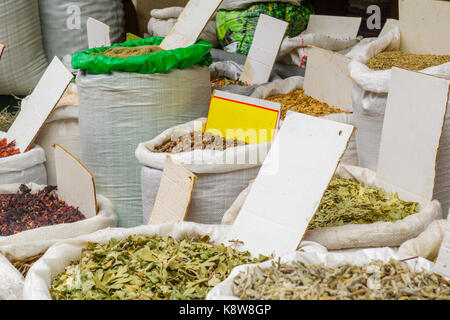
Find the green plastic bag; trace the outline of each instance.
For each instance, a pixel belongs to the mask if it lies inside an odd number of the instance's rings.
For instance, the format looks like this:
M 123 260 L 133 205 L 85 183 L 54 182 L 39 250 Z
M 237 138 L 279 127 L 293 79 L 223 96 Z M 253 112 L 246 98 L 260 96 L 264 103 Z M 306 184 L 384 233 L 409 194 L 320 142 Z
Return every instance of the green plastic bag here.
M 88 71 L 95 74 L 103 74 L 115 71 L 139 73 L 144 74 L 165 73 L 175 68 L 182 69 L 188 68 L 195 65 L 209 66 L 212 62 L 212 57 L 210 53 L 213 44 L 200 40 L 194 45 L 188 47 L 126 58 L 126 59 L 94 55 L 91 53 L 101 53 L 113 47 L 134 47 L 152 45 L 160 45 L 164 38 L 160 37 L 152 37 L 140 40 L 133 40 L 118 44 L 109 47 L 95 48 L 73 54 L 72 65 L 74 69 L 80 69 Z
M 307 2 L 300 6 L 296 6 L 286 3 L 275 2 L 271 3 L 259 3 L 251 6 L 244 10 L 237 10 L 231 11 L 219 10 L 216 19 L 218 39 L 223 49 L 227 47 L 226 51 L 248 55 L 253 41 L 254 35 L 260 15 L 263 14 L 288 22 L 289 26 L 287 32 L 287 36 L 292 37 L 297 36 L 306 29 L 308 24 L 310 15 L 314 13 L 314 9 L 312 5 Z

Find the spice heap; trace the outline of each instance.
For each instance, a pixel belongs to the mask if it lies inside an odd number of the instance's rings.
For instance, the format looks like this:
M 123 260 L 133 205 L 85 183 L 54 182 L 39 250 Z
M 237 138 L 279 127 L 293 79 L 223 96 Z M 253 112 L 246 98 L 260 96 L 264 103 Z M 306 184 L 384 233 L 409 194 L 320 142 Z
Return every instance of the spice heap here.
M 331 182 L 329 187 L 325 193 L 318 211 L 310 225 L 310 229 L 315 229 L 353 224 L 369 224 L 382 221 L 387 222 L 395 222 L 418 212 L 418 204 L 414 202 L 407 202 L 399 199 L 398 194 L 390 194 L 381 188 L 375 187 L 365 187 L 359 183 L 349 179 L 335 177 Z
M 13 263 L 13 265 L 25 278 L 28 273 L 28 272 L 31 268 L 43 255 L 44 254 L 40 254 L 40 255 L 32 257 L 29 258 L 22 261 L 18 261 Z
M 6 138 L 4 138 L 0 140 L 0 158 L 5 158 L 10 156 L 19 154 L 20 152 L 20 150 L 16 148 L 15 147 L 16 144 L 15 141 L 12 141 L 12 142 L 8 144 Z
M 146 45 L 148 46 L 130 47 L 114 47 L 100 53 L 92 53 L 92 55 L 103 56 L 114 58 L 120 58 L 124 59 L 136 56 L 138 56 L 165 51 L 158 46 L 152 45 Z
M 19 112 L 12 113 L 8 111 L 8 108 L 7 108 L 0 111 L 0 131 L 3 132 L 7 132 L 13 123 L 17 116 Z
M 67 205 L 65 202 L 57 198 L 54 192 L 57 188 L 52 186 L 48 186 L 35 194 L 31 194 L 31 189 L 25 185 L 21 185 L 19 191 L 15 194 L 4 194 L 0 195 L 0 236 L 8 236 L 32 229 L 59 224 L 76 222 L 85 219 L 85 216 L 77 209 Z
M 381 261 L 376 261 L 363 266 L 358 266 L 347 264 L 333 268 L 320 266 L 307 266 L 299 261 L 291 264 L 273 264 L 271 268 L 256 268 L 252 274 L 248 275 L 242 273 L 238 275 L 233 285 L 233 293 L 241 299 L 246 300 L 450 300 L 450 282 L 438 275 L 430 272 L 411 272 L 407 264 L 396 260 L 392 260 L 386 264 Z
M 281 120 L 284 120 L 289 110 L 313 116 L 320 117 L 338 113 L 346 113 L 346 111 L 341 110 L 337 108 L 329 106 L 328 104 L 321 102 L 305 94 L 303 90 L 295 90 L 287 94 L 277 95 L 265 99 L 274 102 L 281 103 L 282 107 L 281 114 Z
M 213 87 L 219 87 L 231 85 L 248 86 L 250 85 L 248 83 L 239 80 L 235 80 L 223 77 L 222 78 L 218 78 L 211 81 L 212 88 Z
M 210 289 L 226 279 L 234 267 L 244 264 L 262 262 L 268 258 L 250 259 L 248 252 L 240 252 L 223 245 L 218 246 L 211 244 L 208 235 L 192 241 L 186 239 L 178 241 L 170 237 L 161 237 L 156 235 L 152 237 L 133 236 L 121 241 L 113 239 L 104 245 L 91 243 L 82 252 L 81 261 L 66 267 L 65 271 L 54 279 L 50 290 L 52 298 L 57 300 L 197 300 L 205 298 Z
M 181 136 L 176 140 L 166 142 L 162 145 L 154 148 L 153 152 L 160 153 L 176 153 L 189 152 L 195 150 L 218 150 L 222 151 L 230 148 L 247 145 L 247 143 L 239 140 L 233 139 L 229 139 L 227 140 L 219 136 L 216 136 L 208 132 L 204 133 L 197 131 L 199 132 L 194 132 L 189 135 Z
M 408 53 L 397 51 L 385 51 L 387 52 L 382 52 L 369 60 L 366 65 L 373 70 L 388 70 L 395 67 L 416 71 L 423 70 L 427 68 L 440 65 L 446 63 L 450 61 L 450 55 L 434 55 L 416 54 Z

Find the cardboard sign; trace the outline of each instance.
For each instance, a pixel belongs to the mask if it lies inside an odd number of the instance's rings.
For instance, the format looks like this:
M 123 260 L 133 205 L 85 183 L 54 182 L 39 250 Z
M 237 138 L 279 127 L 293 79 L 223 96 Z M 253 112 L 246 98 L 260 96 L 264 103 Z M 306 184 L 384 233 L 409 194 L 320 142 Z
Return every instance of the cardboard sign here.
M 385 36 L 387 33 L 396 28 L 399 27 L 399 21 L 395 19 L 387 19 L 385 25 L 384 25 L 382 30 L 378 37 L 380 38 L 381 37 Z
M 377 184 L 388 191 L 397 192 L 400 198 L 407 201 L 413 201 L 421 203 L 427 203 L 433 199 L 436 170 L 436 160 L 443 129 L 447 107 L 450 81 L 416 72 L 393 68 L 391 76 L 390 87 L 381 139 L 377 173 Z
M 450 279 L 450 216 L 449 216 L 446 230 L 443 242 L 441 246 L 438 258 L 436 263 L 436 267 L 435 271 L 440 274 L 449 279 Z
M 98 210 L 97 205 L 94 177 L 86 167 L 77 159 L 71 154 L 59 145 L 55 145 L 55 163 L 58 191 L 58 196 L 69 205 L 79 209 L 82 214 L 87 218 L 91 218 L 97 215 Z
M 261 14 L 259 18 L 252 45 L 247 58 L 240 80 L 253 85 L 263 84 L 268 82 L 285 34 L 289 25 L 286 21 L 279 20 L 263 14 Z
M 197 178 L 191 171 L 175 160 L 168 156 L 166 162 L 156 200 L 150 219 L 149 224 L 157 224 L 174 222 L 175 223 L 181 222 L 185 220 L 191 200 L 195 182 Z
M 326 120 L 294 112 L 289 112 L 279 133 L 276 138 L 245 203 L 227 238 L 231 241 L 243 241 L 237 248 L 248 250 L 253 253 L 282 255 L 295 252 L 318 208 L 322 198 L 331 180 L 346 149 L 354 130 L 353 126 Z M 273 163 L 278 163 L 276 172 L 268 173 L 267 168 L 273 168 Z
M 322 15 L 311 15 L 309 21 L 305 34 L 313 34 L 313 33 L 325 35 L 333 38 L 342 39 L 353 39 L 357 37 L 361 24 L 363 18 L 353 17 L 330 16 Z
M 209 132 L 230 139 L 235 139 L 246 142 L 249 144 L 256 144 L 269 142 L 273 140 L 277 130 L 281 112 L 281 104 L 272 102 L 220 91 L 215 91 L 212 98 L 207 122 L 205 132 Z
M 170 50 L 187 47 L 195 44 L 209 21 L 221 4 L 223 0 L 190 0 L 183 11 L 172 29 L 162 42 L 160 47 L 165 50 Z
M 304 85 L 305 94 L 327 104 L 349 112 L 353 112 L 352 89 L 353 85 L 353 81 L 349 75 L 348 66 L 352 60 L 338 53 L 315 47 L 310 47 L 308 55 L 308 61 L 305 74 Z
M 89 17 L 87 21 L 87 25 L 88 43 L 90 49 L 93 48 L 111 46 L 110 33 L 111 28 L 107 25 L 93 18 Z
M 0 43 L 0 59 L 2 55 L 5 48 L 5 45 L 2 43 Z
M 450 43 L 449 39 L 450 31 L 450 1 L 420 0 L 400 0 L 399 5 L 400 28 L 401 34 L 401 51 L 419 54 L 428 54 L 445 55 L 450 53 Z
M 61 98 L 71 81 L 73 76 L 66 68 L 59 59 L 55 57 L 41 78 L 31 95 L 22 100 L 21 111 L 7 133 L 7 141 L 16 141 L 16 146 L 22 153 L 33 143 L 43 125 Z

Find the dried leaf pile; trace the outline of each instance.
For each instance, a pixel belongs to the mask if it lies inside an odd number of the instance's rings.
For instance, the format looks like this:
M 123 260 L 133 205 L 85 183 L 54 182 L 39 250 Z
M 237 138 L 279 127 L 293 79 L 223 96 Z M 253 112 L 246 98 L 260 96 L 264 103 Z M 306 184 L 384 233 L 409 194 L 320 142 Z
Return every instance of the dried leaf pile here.
M 416 71 L 423 70 L 427 68 L 440 65 L 446 63 L 450 61 L 450 55 L 432 55 L 418 54 L 408 53 L 397 51 L 385 51 L 387 52 L 382 52 L 369 60 L 366 65 L 373 70 L 388 70 L 395 67 Z
M 160 146 L 154 148 L 153 152 L 160 153 L 176 153 L 189 152 L 195 150 L 215 150 L 222 151 L 227 149 L 246 145 L 247 143 L 239 140 L 233 139 L 229 139 L 227 140 L 219 136 L 216 136 L 208 132 L 204 133 L 197 131 L 199 132 L 194 132 L 188 135 L 182 136 L 175 140 L 169 141 Z
M 349 179 L 335 177 L 331 182 L 329 187 L 325 193 L 318 211 L 310 225 L 310 229 L 315 229 L 353 224 L 369 224 L 382 221 L 387 222 L 395 222 L 418 212 L 418 204 L 414 202 L 407 202 L 399 199 L 398 194 L 390 194 L 381 188 L 375 187 L 366 187 L 359 183 Z
M 14 262 L 13 265 L 25 278 L 28 273 L 28 272 L 31 268 L 43 255 L 44 254 L 40 254 L 40 255 L 32 257 L 29 258 L 21 261 Z
M 309 96 L 304 93 L 304 90 L 295 90 L 287 94 L 277 95 L 265 99 L 274 102 L 281 103 L 282 107 L 281 114 L 281 120 L 285 119 L 288 111 L 293 111 L 313 116 L 319 117 L 326 116 L 332 114 L 343 113 L 347 113 L 347 112 L 331 106 Z
M 219 87 L 231 85 L 248 86 L 250 85 L 248 83 L 239 80 L 235 80 L 223 77 L 222 78 L 218 78 L 211 81 L 212 88 L 213 87 Z
M 193 241 L 186 239 L 178 241 L 170 237 L 152 236 L 154 237 L 132 236 L 127 239 L 120 241 L 113 239 L 104 245 L 91 243 L 82 253 L 81 261 L 66 267 L 65 271 L 54 279 L 50 290 L 52 298 L 58 300 L 197 300 L 205 298 L 210 289 L 226 279 L 234 267 L 244 264 L 262 262 L 268 258 L 250 259 L 249 252 L 240 252 L 223 245 L 217 246 L 210 243 L 210 238 L 205 236 Z
M 114 47 L 100 53 L 92 53 L 92 55 L 103 56 L 114 58 L 120 58 L 124 59 L 136 56 L 139 56 L 153 53 L 162 52 L 163 50 L 158 46 L 150 45 L 145 46 L 133 47 Z
M 12 113 L 8 111 L 8 108 L 6 108 L 0 111 L 0 131 L 3 132 L 7 132 L 13 123 L 17 116 L 19 112 Z
M 450 282 L 438 275 L 430 272 L 411 272 L 407 264 L 396 260 L 392 260 L 386 264 L 381 261 L 376 261 L 363 266 L 358 266 L 347 264 L 333 268 L 322 266 L 307 266 L 299 261 L 289 264 L 273 264 L 271 268 L 257 268 L 249 275 L 242 273 L 238 275 L 233 284 L 233 294 L 243 300 L 450 300 Z

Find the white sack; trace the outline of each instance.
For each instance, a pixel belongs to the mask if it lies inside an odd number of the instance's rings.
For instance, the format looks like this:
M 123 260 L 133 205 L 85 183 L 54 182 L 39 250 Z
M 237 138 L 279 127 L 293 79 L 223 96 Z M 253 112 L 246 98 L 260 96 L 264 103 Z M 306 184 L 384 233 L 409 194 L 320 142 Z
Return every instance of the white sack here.
M 442 211 L 440 203 L 435 200 L 420 208 L 419 212 L 396 222 L 379 222 L 371 224 L 353 224 L 336 227 L 308 230 L 304 239 L 308 241 L 316 242 L 331 250 L 356 248 L 383 247 L 387 246 L 392 247 L 399 246 L 406 241 L 416 237 L 420 234 L 434 221 L 442 218 Z M 341 165 L 335 173 L 343 178 L 352 179 L 360 182 L 366 186 L 375 186 L 376 173 L 367 169 L 351 166 Z M 223 224 L 233 224 L 245 202 L 246 198 L 243 194 L 236 201 L 230 209 L 225 214 L 222 221 Z M 248 194 L 250 190 L 246 190 L 243 192 Z
M 277 80 L 265 85 L 260 86 L 252 93 L 251 97 L 261 99 L 265 99 L 272 96 L 282 94 L 287 94 L 295 90 L 302 90 L 303 88 L 304 78 L 299 76 L 295 76 L 282 80 Z M 353 135 L 350 141 L 347 149 L 341 161 L 344 164 L 355 165 L 359 165 L 358 156 L 358 152 L 356 146 L 356 139 L 354 135 Z M 353 114 L 339 113 L 341 114 L 333 114 L 326 116 L 320 118 L 324 119 L 343 123 L 353 125 Z M 282 120 L 279 124 L 282 125 Z
M 53 244 L 61 240 L 73 238 L 82 235 L 87 234 L 110 227 L 115 227 L 117 224 L 117 219 L 111 201 L 101 195 L 97 195 L 97 200 L 99 211 L 97 216 L 85 220 L 67 224 L 62 224 L 38 228 L 22 232 L 16 235 L 0 237 L 0 254 L 2 254 L 11 261 L 21 261 L 26 259 L 43 253 Z M 9 194 L 16 193 L 21 185 L 0 185 L 0 194 Z M 28 184 L 34 194 L 45 187 L 34 184 Z
M 148 25 L 148 30 L 149 34 L 154 36 L 165 37 L 172 29 L 181 13 L 185 9 L 182 7 L 168 7 L 170 8 L 159 9 L 155 9 L 151 11 L 150 15 L 150 19 Z M 219 48 L 219 41 L 217 35 L 217 33 L 215 17 L 212 17 L 212 21 L 209 21 L 199 38 L 208 42 L 212 43 L 214 48 Z
M 273 0 L 224 0 L 221 6 L 220 7 L 221 10 L 229 10 L 244 9 L 256 3 L 272 2 L 276 2 Z M 277 0 L 277 2 L 279 2 L 288 3 L 296 6 L 300 6 L 302 4 L 303 0 Z
M 136 157 L 142 165 L 142 190 L 144 223 L 148 222 L 155 202 L 167 156 L 169 155 L 176 161 L 180 162 L 199 177 L 195 184 L 191 202 L 187 217 L 187 221 L 209 224 L 219 224 L 224 213 L 238 196 L 248 185 L 249 181 L 255 179 L 264 160 L 270 148 L 270 143 L 255 145 L 248 145 L 227 149 L 223 151 L 213 150 L 197 150 L 175 154 L 150 152 L 157 146 L 186 134 L 202 130 L 202 124 L 206 123 L 205 118 L 168 129 L 152 140 L 139 145 L 136 151 Z M 195 127 L 195 123 L 200 124 Z
M 47 184 L 47 176 L 44 164 L 46 160 L 44 150 L 36 144 L 30 151 L 4 158 L 0 158 L 0 185 L 4 184 L 23 183 L 28 183 Z M 4 138 L 6 134 L 0 131 L 0 139 Z
M 368 264 L 375 260 L 380 260 L 387 263 L 392 259 L 401 260 L 409 257 L 397 253 L 389 248 L 379 248 L 375 249 L 356 250 L 351 252 L 335 253 L 320 250 L 305 252 L 299 252 L 282 257 L 280 263 L 302 262 L 306 265 L 323 265 L 329 267 L 336 267 L 343 264 L 363 265 Z M 206 300 L 239 300 L 233 293 L 233 282 L 240 273 L 243 272 L 248 275 L 252 273 L 255 268 L 270 268 L 273 262 L 269 261 L 260 264 L 239 266 L 235 268 L 227 279 L 211 290 L 207 296 Z M 412 272 L 419 271 L 434 271 L 434 264 L 422 258 L 406 261 Z
M 0 300 L 22 300 L 22 294 L 24 283 L 24 278 L 20 273 L 5 257 L 0 254 Z
M 422 233 L 416 238 L 407 241 L 401 245 L 399 249 L 399 253 L 406 255 L 415 256 L 419 256 L 434 262 L 437 259 L 444 237 L 447 224 L 447 220 L 436 220 L 431 223 L 426 230 Z
M 79 73 L 77 79 L 79 98 L 79 119 L 81 154 L 81 160 L 95 176 L 97 191 L 110 199 L 114 204 L 120 227 L 133 227 L 143 224 L 140 176 L 141 169 L 134 155 L 139 143 L 151 139 L 170 127 L 202 117 L 206 117 L 209 109 L 211 94 L 209 69 L 206 67 L 194 66 L 184 70 L 174 69 L 167 73 L 147 74 L 116 72 L 98 75 Z
M 350 75 L 355 82 L 353 87 L 354 123 L 357 128 L 356 137 L 360 165 L 371 170 L 377 170 L 378 156 L 390 81 L 391 70 L 373 71 L 365 65 L 369 59 L 384 51 L 400 50 L 400 28 L 395 28 L 385 35 L 369 43 L 351 54 L 353 59 L 349 66 Z M 450 130 L 449 126 L 450 120 L 450 113 L 447 113 L 446 124 L 441 140 L 434 194 L 434 198 L 441 202 L 444 212 L 447 213 L 450 206 Z M 450 62 L 420 71 L 422 73 L 450 79 Z
M 74 2 L 65 0 L 39 0 L 40 17 L 42 25 L 42 35 L 44 42 L 45 54 L 50 62 L 55 55 L 62 60 L 64 56 L 88 49 L 87 27 L 86 24 L 89 17 L 96 19 L 110 26 L 110 36 L 112 44 L 125 40 L 125 16 L 122 0 L 79 0 Z
M 37 84 L 48 65 L 44 52 L 39 15 L 38 0 L 4 0 L 0 2 L 0 41 L 6 45 L 0 64 L 0 95 L 10 95 L 12 94 L 24 96 L 30 93 Z
M 23 292 L 25 300 L 52 300 L 49 291 L 52 280 L 66 268 L 71 263 L 80 259 L 82 249 L 87 247 L 89 242 L 104 244 L 113 238 L 118 240 L 122 240 L 134 235 L 139 235 L 151 237 L 155 235 L 166 236 L 170 236 L 178 240 L 185 238 L 194 238 L 205 235 L 209 235 L 213 244 L 218 245 L 222 243 L 226 245 L 226 236 L 230 229 L 228 226 L 204 225 L 186 222 L 176 224 L 166 224 L 143 226 L 130 229 L 106 229 L 87 235 L 61 242 L 52 246 L 40 260 L 34 264 L 32 268 L 28 272 Z M 318 249 L 317 244 L 305 242 L 302 245 L 301 249 L 308 252 Z

